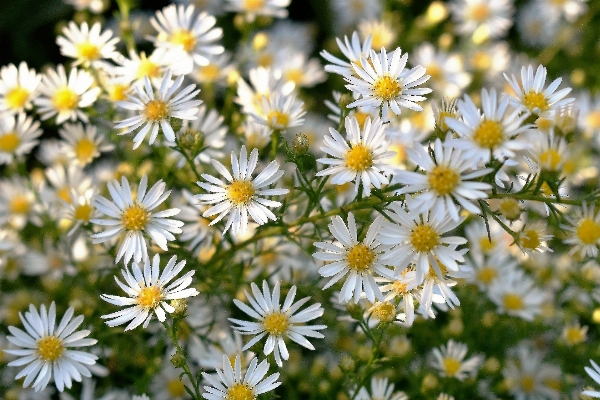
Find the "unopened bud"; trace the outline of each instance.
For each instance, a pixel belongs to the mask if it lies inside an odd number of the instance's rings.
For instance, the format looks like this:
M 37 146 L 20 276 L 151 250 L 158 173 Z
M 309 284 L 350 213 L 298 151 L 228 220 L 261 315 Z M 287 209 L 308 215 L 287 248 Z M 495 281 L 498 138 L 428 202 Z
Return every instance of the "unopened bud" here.
M 348 105 L 352 103 L 354 100 L 351 94 L 344 94 L 340 97 L 339 104 L 339 105 L 342 110 L 346 109 Z
M 341 370 L 345 372 L 350 372 L 354 371 L 355 367 L 356 367 L 355 362 L 352 358 L 348 356 L 344 356 L 341 360 L 339 365 Z
M 174 299 L 170 301 L 170 305 L 175 309 L 174 314 L 177 316 L 184 314 L 186 310 L 187 306 L 186 300 L 184 299 Z
M 307 153 L 309 149 L 309 140 L 307 136 L 304 134 L 301 133 L 297 134 L 293 140 L 292 145 L 292 149 L 295 155 L 303 155 Z
M 184 355 L 178 352 L 171 357 L 171 363 L 177 368 L 183 368 L 186 364 L 186 359 Z

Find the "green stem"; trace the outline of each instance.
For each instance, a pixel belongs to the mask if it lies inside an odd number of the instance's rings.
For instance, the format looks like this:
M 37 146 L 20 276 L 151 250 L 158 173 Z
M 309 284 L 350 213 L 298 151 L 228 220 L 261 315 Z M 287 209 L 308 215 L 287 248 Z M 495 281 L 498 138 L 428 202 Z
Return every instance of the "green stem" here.
M 177 350 L 177 354 L 184 356 L 185 364 L 181 367 L 186 375 L 189 377 L 191 384 L 193 388 L 194 395 L 194 399 L 199 400 L 201 399 L 199 388 L 200 382 L 196 380 L 188 364 L 187 357 L 184 352 L 179 343 L 176 336 L 176 327 L 174 321 L 172 326 L 169 325 L 165 319 L 162 323 L 166 330 L 173 344 Z
M 561 198 L 559 199 L 551 197 L 545 197 L 540 195 L 536 195 L 527 193 L 497 193 L 489 195 L 489 199 L 499 199 L 510 198 L 518 200 L 524 200 L 537 201 L 549 204 L 564 204 L 581 206 L 583 202 L 588 199 L 578 199 L 578 200 Z
M 355 390 L 354 394 L 350 400 L 354 400 L 358 394 L 361 387 L 363 387 L 372 374 L 373 364 L 379 359 L 379 355 L 380 351 L 379 348 L 385 332 L 388 325 L 382 326 L 377 337 L 373 337 L 371 331 L 368 326 L 364 326 L 364 321 L 360 326 L 363 331 L 369 338 L 373 344 L 372 352 L 370 357 L 363 371 L 362 376 Z M 366 333 L 369 331 L 370 335 Z

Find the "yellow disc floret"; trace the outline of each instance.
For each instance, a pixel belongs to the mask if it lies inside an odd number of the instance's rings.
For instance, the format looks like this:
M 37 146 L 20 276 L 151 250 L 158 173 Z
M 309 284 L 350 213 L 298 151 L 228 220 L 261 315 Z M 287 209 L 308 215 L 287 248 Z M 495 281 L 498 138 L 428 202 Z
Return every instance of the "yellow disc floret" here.
M 242 205 L 247 205 L 252 199 L 255 193 L 255 189 L 251 181 L 245 180 L 238 180 L 232 182 L 227 188 L 227 195 L 229 199 L 232 203 L 237 206 Z
M 79 43 L 76 47 L 79 57 L 80 58 L 88 60 L 95 60 L 99 58 L 100 52 L 97 46 L 89 42 Z
M 384 101 L 388 101 L 397 97 L 402 93 L 402 87 L 400 83 L 395 79 L 390 76 L 386 75 L 377 79 L 373 84 L 373 89 L 375 93 L 375 97 Z
M 88 204 L 83 204 L 76 207 L 74 213 L 74 218 L 77 220 L 88 222 L 90 218 L 93 210 L 93 208 Z
M 181 380 L 177 379 L 171 379 L 167 384 L 167 390 L 170 396 L 174 398 L 181 397 L 183 397 L 186 393 L 185 386 L 183 382 Z
M 502 126 L 498 121 L 490 120 L 483 120 L 475 130 L 473 134 L 473 140 L 481 147 L 491 149 L 495 148 L 504 141 L 504 134 Z
M 145 107 L 144 112 L 146 119 L 153 122 L 157 122 L 165 120 L 169 115 L 169 110 L 168 104 L 161 100 L 156 99 L 148 102 Z
M 247 384 L 243 383 L 234 383 L 227 391 L 226 400 L 255 400 L 256 396 L 254 395 L 253 391 Z
M 251 12 L 255 12 L 261 9 L 265 6 L 265 1 L 263 0 L 243 0 L 243 8 L 247 11 Z
M 135 204 L 126 209 L 123 213 L 121 217 L 121 221 L 123 226 L 126 230 L 133 231 L 139 231 L 145 228 L 150 218 L 150 213 L 142 205 Z
M 169 41 L 174 44 L 181 45 L 186 52 L 190 52 L 196 47 L 197 40 L 193 33 L 187 30 L 180 29 L 173 33 Z
M 136 78 L 140 79 L 146 76 L 150 78 L 157 78 L 160 74 L 160 67 L 156 64 L 148 59 L 142 51 L 140 58 L 139 66 L 136 72 Z
M 274 129 L 279 129 L 287 127 L 289 123 L 289 114 L 276 110 L 268 112 L 267 119 L 268 126 Z
M 279 312 L 273 312 L 265 317 L 263 322 L 263 326 L 265 331 L 272 335 L 280 336 L 288 331 L 289 323 L 289 319 L 287 315 L 283 313 Z
M 428 175 L 428 181 L 431 189 L 436 192 L 437 196 L 444 196 L 450 194 L 455 188 L 458 184 L 460 180 L 460 176 L 455 170 L 443 165 L 437 165 Z
M 522 101 L 523 104 L 529 111 L 537 113 L 547 110 L 549 106 L 545 97 L 543 93 L 532 91 L 530 91 L 524 95 Z
M 395 320 L 396 316 L 396 308 L 392 303 L 388 302 L 380 302 L 375 305 L 372 311 L 372 315 L 379 320 L 383 322 L 391 322 Z
M 504 296 L 503 301 L 504 307 L 509 311 L 515 311 L 522 310 L 524 305 L 523 301 L 521 296 L 515 293 L 508 293 Z
M 523 248 L 529 250 L 534 250 L 541 245 L 541 241 L 540 234 L 534 229 L 530 229 L 523 232 L 520 238 L 520 243 Z
M 487 285 L 491 284 L 494 279 L 498 276 L 498 274 L 497 270 L 492 267 L 488 266 L 484 266 L 484 267 L 478 270 L 476 275 L 478 280 L 482 283 L 486 285 Z
M 444 358 L 443 360 L 444 370 L 446 375 L 450 377 L 454 376 L 460 369 L 462 363 L 458 360 L 453 358 Z
M 348 250 L 346 255 L 349 268 L 354 271 L 361 272 L 366 271 L 370 269 L 372 264 L 375 259 L 375 254 L 373 250 L 366 245 L 362 243 L 358 243 Z
M 161 289 L 157 286 L 149 286 L 141 289 L 138 294 L 137 301 L 140 306 L 147 309 L 154 309 L 158 305 L 161 300 L 163 296 Z
M 5 97 L 5 102 L 6 100 L 8 106 L 12 109 L 20 109 L 24 107 L 29 98 L 30 93 L 27 89 L 20 87 L 15 87 L 7 93 Z
M 37 341 L 37 352 L 41 358 L 45 361 L 52 362 L 60 358 L 63 352 L 63 345 L 62 340 L 54 336 L 45 336 Z
M 371 150 L 366 146 L 360 143 L 353 147 L 347 152 L 346 157 L 346 167 L 355 172 L 362 172 L 372 167 L 373 165 L 373 155 Z
M 81 163 L 86 164 L 92 161 L 96 153 L 96 144 L 92 141 L 86 138 L 80 140 L 75 144 L 74 148 L 76 157 Z
M 583 218 L 579 223 L 577 227 L 576 232 L 577 236 L 582 243 L 586 245 L 596 244 L 600 238 L 600 225 L 592 219 L 588 218 Z
M 76 109 L 79 101 L 79 96 L 72 90 L 68 87 L 64 86 L 66 87 L 59 88 L 55 93 L 52 99 L 52 101 L 55 107 L 59 112 L 71 110 Z
M 533 376 L 529 375 L 524 375 L 520 380 L 520 385 L 522 390 L 526 393 L 533 393 L 535 388 L 535 380 Z
M 416 252 L 429 252 L 437 246 L 439 242 L 439 236 L 435 230 L 431 226 L 427 225 L 417 225 L 413 230 L 411 234 L 410 241 Z
M 29 212 L 31 208 L 31 201 L 27 195 L 16 195 L 10 200 L 9 204 L 9 208 L 12 214 L 25 214 Z
M 21 142 L 20 137 L 17 132 L 10 132 L 0 137 L 0 151 L 8 153 L 13 153 L 17 149 Z

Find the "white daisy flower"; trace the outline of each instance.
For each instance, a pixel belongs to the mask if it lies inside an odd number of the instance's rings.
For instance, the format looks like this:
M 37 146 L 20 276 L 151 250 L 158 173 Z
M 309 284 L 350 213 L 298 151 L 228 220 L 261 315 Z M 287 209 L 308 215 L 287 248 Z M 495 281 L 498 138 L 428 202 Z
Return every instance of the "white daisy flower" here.
M 233 365 L 227 356 L 223 354 L 223 370 L 217 369 L 217 373 L 218 379 L 213 375 L 202 372 L 202 376 L 213 386 L 204 386 L 205 393 L 201 394 L 205 399 L 212 400 L 229 400 L 256 399 L 258 395 L 271 391 L 282 384 L 276 381 L 280 377 L 278 372 L 271 375 L 264 379 L 269 369 L 269 364 L 265 358 L 259 365 L 256 358 L 253 358 L 243 377 L 242 374 L 242 368 L 239 355 L 237 355 Z
M 386 139 L 385 127 L 381 119 L 377 117 L 373 120 L 367 117 L 362 130 L 356 117 L 352 116 L 345 119 L 346 134 L 348 142 L 333 128 L 329 129 L 331 136 L 324 136 L 324 146 L 320 149 L 334 158 L 321 158 L 316 161 L 331 166 L 317 173 L 317 176 L 333 175 L 331 180 L 332 184 L 340 185 L 348 182 L 355 181 L 355 193 L 358 193 L 359 181 L 362 185 L 363 196 L 369 196 L 371 192 L 371 185 L 379 189 L 384 184 L 390 183 L 386 175 L 395 171 L 387 162 L 395 153 L 387 150 L 390 144 Z
M 351 63 L 360 64 L 360 58 L 366 58 L 370 55 L 372 38 L 369 34 L 361 45 L 360 39 L 358 33 L 354 31 L 350 41 L 347 36 L 344 36 L 344 43 L 337 37 L 336 41 L 340 50 L 347 59 L 349 61 L 346 61 L 332 55 L 324 49 L 320 54 L 320 55 L 332 64 L 325 65 L 325 71 L 342 75 L 352 75 L 354 71 Z
M 446 346 L 442 345 L 438 348 L 434 348 L 432 352 L 433 357 L 430 362 L 431 366 L 439 370 L 441 377 L 451 377 L 462 381 L 469 377 L 476 375 L 479 368 L 484 361 L 482 356 L 478 355 L 465 360 L 468 349 L 467 345 L 450 339 Z
M 494 38 L 499 38 L 505 36 L 513 23 L 513 19 L 514 9 L 513 0 L 453 0 L 449 5 L 453 19 L 456 23 L 456 31 L 462 35 L 473 35 L 473 39 L 476 43 L 480 43 L 489 37 Z
M 522 318 L 528 321 L 533 320 L 535 316 L 541 314 L 542 310 L 542 304 L 548 301 L 547 296 L 543 291 L 535 286 L 535 282 L 521 269 L 512 269 L 494 281 L 490 286 L 488 292 L 488 297 L 498 306 L 497 313 L 506 314 Z
M 589 367 L 584 367 L 585 370 L 588 375 L 598 384 L 600 384 L 600 367 L 594 361 L 590 359 L 590 362 L 593 368 L 593 369 Z M 600 391 L 590 390 L 586 390 L 582 392 L 582 394 L 583 395 L 589 396 L 595 398 L 600 398 Z
M 574 218 L 565 214 L 565 218 L 569 225 L 561 225 L 561 228 L 571 233 L 568 238 L 564 239 L 564 243 L 573 246 L 568 255 L 579 254 L 584 257 L 589 257 L 596 258 L 598 255 L 598 246 L 600 246 L 600 211 L 595 214 L 595 204 L 589 205 L 584 202 L 581 208 L 576 208 Z
M 196 14 L 194 5 L 187 6 L 171 4 L 161 11 L 157 11 L 155 16 L 150 19 L 151 24 L 158 32 L 157 38 L 150 37 L 157 48 L 158 53 L 165 59 L 171 59 L 177 61 L 172 64 L 171 68 L 176 67 L 180 70 L 178 74 L 186 74 L 192 71 L 193 65 L 208 65 L 208 56 L 223 53 L 224 47 L 214 43 L 222 37 L 223 33 L 221 28 L 215 28 L 216 18 L 206 12 Z
M 122 283 L 115 275 L 115 280 L 128 297 L 103 294 L 100 298 L 116 306 L 124 306 L 128 308 L 100 317 L 109 320 L 105 323 L 111 327 L 118 326 L 130 321 L 124 331 L 130 330 L 135 328 L 143 323 L 143 328 L 147 327 L 154 313 L 160 322 L 164 322 L 166 318 L 165 312 L 170 313 L 175 312 L 175 308 L 166 302 L 169 300 L 184 299 L 200 294 L 195 288 L 190 288 L 195 270 L 189 271 L 181 277 L 171 282 L 183 269 L 186 263 L 185 259 L 176 264 L 177 256 L 171 257 L 162 272 L 160 272 L 160 259 L 158 253 L 150 260 L 146 259 L 142 268 L 137 262 L 133 262 L 131 273 L 127 267 L 121 271 L 126 283 Z
M 9 113 L 0 116 L 0 164 L 9 164 L 16 160 L 22 160 L 24 155 L 29 154 L 33 148 L 40 142 L 36 140 L 42 133 L 39 122 L 35 121 L 24 113 L 20 112 L 16 116 Z
M 384 297 L 374 278 L 379 277 L 391 278 L 393 271 L 385 266 L 381 261 L 381 249 L 379 249 L 379 243 L 375 238 L 382 225 L 383 217 L 379 217 L 371 224 L 363 241 L 359 242 L 357 236 L 357 227 L 353 213 L 348 213 L 348 226 L 346 226 L 340 216 L 334 216 L 328 228 L 339 244 L 335 244 L 327 242 L 315 242 L 313 246 L 326 251 L 314 253 L 313 257 L 327 263 L 318 270 L 322 277 L 332 277 L 323 289 L 328 288 L 347 275 L 339 296 L 339 302 L 347 302 L 351 300 L 358 302 L 363 291 L 370 302 L 375 302 L 375 298 L 382 301 Z
M 173 118 L 185 120 L 194 120 L 198 111 L 198 106 L 203 102 L 199 100 L 191 100 L 200 92 L 193 83 L 174 96 L 175 92 L 182 84 L 184 76 L 179 76 L 175 81 L 171 83 L 171 70 L 167 70 L 164 76 L 158 93 L 155 92 L 149 79 L 145 76 L 143 88 L 139 85 L 134 86 L 138 96 L 128 96 L 130 101 L 117 102 L 117 106 L 133 111 L 139 114 L 119 122 L 115 127 L 117 129 L 126 128 L 120 135 L 132 132 L 142 127 L 133 139 L 134 143 L 133 150 L 137 149 L 150 131 L 149 145 L 153 144 L 160 130 L 164 133 L 166 139 L 171 142 L 175 141 L 175 134 L 169 120 Z
M 246 296 L 252 307 L 248 306 L 236 298 L 233 303 L 245 313 L 259 321 L 255 322 L 229 318 L 232 323 L 236 324 L 235 329 L 243 334 L 256 335 L 244 346 L 243 350 L 247 350 L 268 334 L 263 351 L 265 355 L 274 354 L 277 365 L 282 368 L 282 360 L 289 360 L 289 354 L 284 340 L 285 336 L 307 349 L 314 350 L 314 346 L 304 337 L 321 338 L 325 337 L 317 330 L 327 329 L 326 325 L 304 325 L 308 321 L 321 317 L 324 311 L 319 302 L 301 311 L 297 312 L 311 297 L 307 297 L 293 303 L 296 292 L 296 286 L 291 287 L 282 306 L 280 304 L 280 282 L 276 283 L 271 294 L 267 281 L 263 281 L 263 290 L 262 294 L 256 284 L 251 283 L 252 295 L 245 291 Z
M 18 231 L 22 229 L 26 225 L 28 221 L 33 223 L 38 226 L 43 225 L 40 216 L 42 212 L 42 208 L 38 201 L 30 183 L 17 175 L 13 175 L 11 179 L 6 179 L 0 180 L 0 226 L 7 224 Z
M 462 116 L 462 120 L 446 116 L 445 121 L 449 128 L 454 130 L 460 138 L 452 141 L 452 146 L 464 151 L 464 157 L 479 162 L 488 163 L 493 157 L 501 162 L 516 157 L 516 151 L 525 149 L 529 147 L 529 143 L 524 139 L 515 137 L 521 133 L 529 130 L 529 125 L 524 125 L 527 114 L 520 115 L 520 111 L 515 109 L 507 114 L 509 98 L 504 96 L 498 103 L 498 95 L 493 87 L 489 92 L 485 88 L 481 90 L 482 115 L 468 94 L 458 101 L 457 108 Z
M 98 196 L 94 199 L 93 206 L 108 218 L 96 219 L 91 219 L 92 223 L 109 227 L 105 231 L 91 235 L 94 243 L 103 243 L 118 237 L 123 239 L 114 262 L 119 262 L 122 257 L 127 265 L 131 259 L 137 263 L 148 258 L 146 242 L 142 232 L 147 233 L 162 250 L 167 250 L 167 241 L 176 240 L 172 233 L 182 233 L 183 222 L 167 218 L 178 214 L 180 210 L 176 208 L 155 212 L 151 212 L 167 199 L 172 191 L 165 192 L 166 185 L 161 179 L 147 191 L 147 175 L 144 175 L 140 182 L 134 202 L 128 180 L 123 176 L 120 185 L 117 180 L 108 181 L 108 189 L 112 197 L 111 201 L 102 196 Z
M 207 183 L 197 181 L 198 185 L 209 193 L 194 196 L 203 204 L 216 204 L 205 212 L 202 216 L 207 217 L 219 214 L 209 225 L 214 225 L 229 214 L 224 233 L 231 227 L 233 235 L 247 232 L 248 214 L 260 225 L 267 223 L 269 219 L 276 221 L 276 216 L 266 207 L 280 207 L 281 203 L 264 198 L 263 196 L 283 195 L 288 193 L 289 189 L 269 189 L 265 188 L 277 182 L 284 173 L 279 167 L 278 161 L 272 161 L 256 178 L 252 179 L 252 174 L 258 162 L 258 152 L 255 148 L 248 159 L 246 147 L 242 145 L 239 160 L 232 151 L 231 158 L 233 176 L 219 161 L 211 160 L 214 167 L 227 181 L 226 183 L 211 175 L 201 174 Z
M 362 386 L 354 398 L 356 400 L 408 400 L 408 396 L 403 392 L 394 392 L 395 384 L 388 384 L 388 378 L 384 378 L 372 377 L 370 386 L 371 388 L 371 393 L 364 387 Z M 350 391 L 351 396 L 354 392 Z
M 195 66 L 189 76 L 194 82 L 202 84 L 215 84 L 221 87 L 229 87 L 228 77 L 237 72 L 237 65 L 232 60 L 232 54 L 228 51 L 218 55 L 208 55 L 208 65 Z
M 243 114 L 254 114 L 261 115 L 263 110 L 262 101 L 263 97 L 269 98 L 276 92 L 282 93 L 284 96 L 289 94 L 293 91 L 294 85 L 289 82 L 284 82 L 281 78 L 281 72 L 268 68 L 259 67 L 249 70 L 249 78 L 250 84 L 240 77 L 237 81 L 237 89 L 235 102 L 241 106 Z
M 381 292 L 385 294 L 384 300 L 387 302 L 393 301 L 398 302 L 399 309 L 404 310 L 397 318 L 402 320 L 406 326 L 412 326 L 415 316 L 415 302 L 421 300 L 422 289 L 418 287 L 410 289 L 408 287 L 411 281 L 405 281 L 404 278 L 407 274 L 415 274 L 410 268 L 405 268 L 400 274 L 398 278 L 378 280 L 382 285 L 380 288 Z
M 469 182 L 468 180 L 481 177 L 493 171 L 491 168 L 473 169 L 474 161 L 463 155 L 463 151 L 456 149 L 447 141 L 444 145 L 439 138 L 435 140 L 433 148 L 433 158 L 418 142 L 414 142 L 414 149 L 406 149 L 412 162 L 424 170 L 424 173 L 401 170 L 395 172 L 393 181 L 406 185 L 396 192 L 400 194 L 423 192 L 413 199 L 414 212 L 421 213 L 430 210 L 440 221 L 448 213 L 454 221 L 458 221 L 460 209 L 455 202 L 471 213 L 480 214 L 481 210 L 472 201 L 487 197 L 487 192 L 493 187 L 489 184 L 482 182 Z
M 227 0 L 227 4 L 224 8 L 228 11 L 242 13 L 246 15 L 247 20 L 252 21 L 259 15 L 280 18 L 285 18 L 288 16 L 288 12 L 285 8 L 289 6 L 292 0 Z
M 365 41 L 370 35 L 372 39 L 372 48 L 375 50 L 379 50 L 382 48 L 390 48 L 395 42 L 399 33 L 394 22 L 386 19 L 377 18 L 369 20 L 363 19 L 358 24 L 358 28 L 360 33 L 360 37 L 365 38 Z
M 68 233 L 69 236 L 73 234 L 81 225 L 88 224 L 93 219 L 100 217 L 101 215 L 98 211 L 92 204 L 95 193 L 95 188 L 89 188 L 80 193 L 79 193 L 73 188 L 69 194 L 69 201 L 65 202 L 66 205 L 62 213 L 63 217 L 73 222 L 73 226 Z
M 467 242 L 465 238 L 458 236 L 444 237 L 445 233 L 453 230 L 461 224 L 464 218 L 455 221 L 450 218 L 440 218 L 435 214 L 429 212 L 423 213 L 414 212 L 411 199 L 407 198 L 407 212 L 399 202 L 394 202 L 388 206 L 388 215 L 394 222 L 384 222 L 383 226 L 378 235 L 377 240 L 384 245 L 385 252 L 382 256 L 382 260 L 396 267 L 397 274 L 401 272 L 412 262 L 416 265 L 416 286 L 422 284 L 431 266 L 439 277 L 443 277 L 440 267 L 440 263 L 449 271 L 459 271 L 458 262 L 465 262 L 462 253 L 456 250 L 456 246 Z
M 60 125 L 63 122 L 67 120 L 75 121 L 78 119 L 88 123 L 88 116 L 81 109 L 92 105 L 96 101 L 101 90 L 99 87 L 92 87 L 95 82 L 94 78 L 86 71 L 75 68 L 71 68 L 68 79 L 63 65 L 58 65 L 57 70 L 49 69 L 47 73 L 43 76 L 41 84 L 39 88 L 40 96 L 33 100 L 35 105 L 39 107 L 38 111 L 41 115 L 41 120 L 46 120 L 56 115 L 56 124 Z
M 257 114 L 251 114 L 254 119 L 259 123 L 265 125 L 274 130 L 285 130 L 291 127 L 303 125 L 305 112 L 303 109 L 304 102 L 297 100 L 296 95 L 292 93 L 288 94 L 284 94 L 281 92 L 273 92 L 269 97 L 263 96 L 259 104 L 260 112 Z
M 167 68 L 168 62 L 155 51 L 147 57 L 145 52 L 136 53 L 133 49 L 129 53 L 129 58 L 125 57 L 119 57 L 114 61 L 118 64 L 110 70 L 115 85 L 143 84 L 145 77 L 149 78 L 151 82 L 159 85 L 160 78 L 164 75 Z
M 86 338 L 91 332 L 87 330 L 74 331 L 83 322 L 84 316 L 72 317 L 74 311 L 72 307 L 66 311 L 57 328 L 56 323 L 56 307 L 53 301 L 48 310 L 42 304 L 39 312 L 33 305 L 29 305 L 29 311 L 24 314 L 18 313 L 26 332 L 11 325 L 8 328 L 12 336 L 7 336 L 8 340 L 21 349 L 2 350 L 9 354 L 20 356 L 20 358 L 9 363 L 8 366 L 27 366 L 17 374 L 16 379 L 24 378 L 23 387 L 32 386 L 36 392 L 44 389 L 53 377 L 57 389 L 62 393 L 65 388 L 71 388 L 73 380 L 81 383 L 82 377 L 91 377 L 91 373 L 87 366 L 94 365 L 98 357 L 92 354 L 70 348 L 91 346 L 97 343 L 97 340 Z
M 560 77 L 556 79 L 544 90 L 544 86 L 546 81 L 547 71 L 544 66 L 539 65 L 534 75 L 533 68 L 531 65 L 527 67 L 523 66 L 521 70 L 521 78 L 520 83 L 515 75 L 509 77 L 505 72 L 504 76 L 515 93 L 516 97 L 509 97 L 510 101 L 513 106 L 521 111 L 527 112 L 540 117 L 551 118 L 559 108 L 573 102 L 575 98 L 565 98 L 566 95 L 571 92 L 571 88 L 569 87 L 556 91 L 562 80 Z
M 29 69 L 26 62 L 22 61 L 17 68 L 13 63 L 7 66 L 3 66 L 0 70 L 0 112 L 8 112 L 14 114 L 31 109 L 32 105 L 32 100 L 36 98 L 38 94 L 38 87 L 42 78 L 34 69 Z
M 90 124 L 84 125 L 80 123 L 74 124 L 65 123 L 59 130 L 59 134 L 64 141 L 64 147 L 67 157 L 77 165 L 84 166 L 92 162 L 95 158 L 99 157 L 101 152 L 105 152 L 112 151 L 115 146 L 111 143 L 105 142 L 106 136 L 97 134 L 97 126 Z
M 548 6 L 535 1 L 525 3 L 519 10 L 519 13 L 516 19 L 517 29 L 521 41 L 526 45 L 531 47 L 535 47 L 541 50 L 555 42 L 560 29 L 564 27 L 563 23 L 557 14 Z
M 113 37 L 112 30 L 107 30 L 101 33 L 101 24 L 98 22 L 94 23 L 90 29 L 87 22 L 83 22 L 79 28 L 75 22 L 70 21 L 68 26 L 63 27 L 62 32 L 65 36 L 58 36 L 56 42 L 60 47 L 61 55 L 76 59 L 74 66 L 82 64 L 84 67 L 92 66 L 96 68 L 101 68 L 106 65 L 101 60 L 113 59 L 119 56 L 114 46 L 119 42 L 119 37 Z
M 408 54 L 401 55 L 401 48 L 396 48 L 389 58 L 385 49 L 381 49 L 379 54 L 372 49 L 368 60 L 362 56 L 359 63 L 352 63 L 353 73 L 344 75 L 344 79 L 348 82 L 347 89 L 360 94 L 361 98 L 349 104 L 348 108 L 360 106 L 369 106 L 381 108 L 381 116 L 384 120 L 388 120 L 388 109 L 391 109 L 394 114 L 399 115 L 401 111 L 400 106 L 416 111 L 420 111 L 424 109 L 416 103 L 427 99 L 421 95 L 429 94 L 432 90 L 428 88 L 415 88 L 429 80 L 430 76 L 425 74 L 427 69 L 420 65 L 410 69 L 406 69 Z

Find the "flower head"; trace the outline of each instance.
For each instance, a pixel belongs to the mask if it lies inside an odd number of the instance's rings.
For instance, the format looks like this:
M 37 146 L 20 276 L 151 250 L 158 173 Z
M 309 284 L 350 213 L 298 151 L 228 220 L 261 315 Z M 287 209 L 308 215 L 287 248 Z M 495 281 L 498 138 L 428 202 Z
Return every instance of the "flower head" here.
M 37 139 L 42 133 L 39 122 L 35 121 L 30 117 L 27 117 L 25 113 L 20 113 L 16 116 L 8 113 L 0 116 L 0 164 L 10 164 L 16 159 L 21 159 L 24 155 L 29 153 L 39 142 Z
M 63 27 L 62 31 L 65 36 L 58 36 L 56 41 L 60 48 L 62 55 L 76 59 L 75 65 L 93 66 L 98 67 L 102 65 L 98 61 L 104 59 L 113 59 L 119 55 L 114 46 L 119 40 L 119 38 L 113 38 L 111 29 L 101 33 L 101 26 L 99 22 L 94 23 L 90 29 L 87 22 L 83 22 L 79 28 L 75 22 L 71 21 L 67 26 Z
M 443 345 L 433 350 L 433 358 L 431 362 L 432 366 L 440 371 L 440 375 L 446 377 L 452 377 L 462 381 L 468 377 L 475 375 L 483 360 L 482 356 L 474 356 L 466 360 L 465 359 L 468 349 L 467 345 L 450 339 L 446 347 Z
M 22 61 L 17 68 L 13 63 L 0 69 L 0 112 L 6 112 L 14 114 L 31 108 L 33 99 L 38 95 L 38 87 L 42 78 L 34 69 L 29 69 L 26 62 Z

